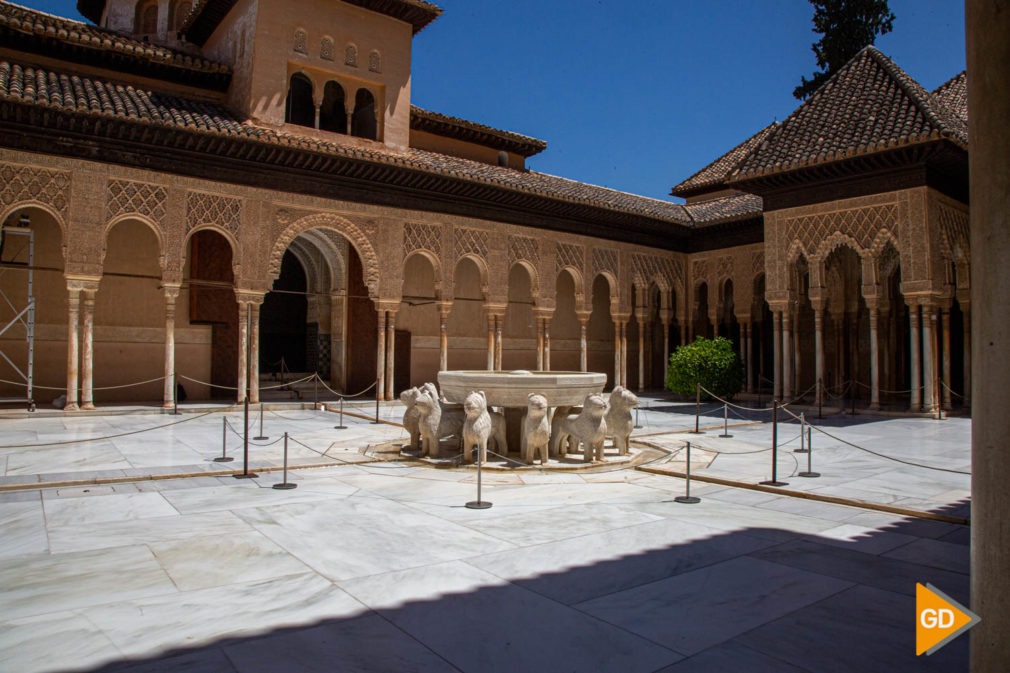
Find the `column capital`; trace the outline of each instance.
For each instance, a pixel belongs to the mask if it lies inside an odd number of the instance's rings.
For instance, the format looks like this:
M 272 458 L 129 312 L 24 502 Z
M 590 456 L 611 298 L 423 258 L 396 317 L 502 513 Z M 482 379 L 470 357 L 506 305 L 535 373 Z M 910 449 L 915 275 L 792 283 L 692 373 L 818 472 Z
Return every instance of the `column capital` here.
M 387 311 L 394 313 L 400 308 L 401 300 L 399 299 L 382 299 L 374 301 L 376 311 L 381 312 Z
M 97 291 L 101 280 L 101 276 L 88 276 L 64 274 L 68 291 L 82 291 L 95 292 Z
M 584 324 L 588 322 L 591 317 L 592 311 L 578 310 L 575 313 L 580 323 Z
M 174 302 L 178 297 L 181 290 L 181 283 L 172 283 L 162 282 L 161 288 L 167 301 Z
M 235 288 L 235 294 L 237 302 L 241 304 L 260 305 L 263 303 L 266 292 L 245 289 Z
M 532 311 L 535 318 L 539 319 L 543 319 L 550 320 L 553 316 L 555 309 L 551 308 L 535 307 Z

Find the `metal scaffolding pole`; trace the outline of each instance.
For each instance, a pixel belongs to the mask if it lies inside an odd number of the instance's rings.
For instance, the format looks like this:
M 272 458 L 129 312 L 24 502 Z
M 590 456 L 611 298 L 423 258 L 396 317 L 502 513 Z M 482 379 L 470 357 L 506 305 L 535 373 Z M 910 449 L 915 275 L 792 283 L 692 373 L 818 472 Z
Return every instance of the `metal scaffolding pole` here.
M 5 351 L 0 341 L 0 356 L 24 382 L 26 388 L 25 397 L 0 397 L 0 402 L 26 402 L 29 411 L 35 411 L 33 383 L 34 371 L 35 313 L 34 282 L 34 233 L 28 226 L 28 218 L 23 214 L 19 221 L 20 226 L 5 224 L 0 228 L 0 337 L 17 325 L 23 326 L 27 345 L 26 362 L 20 366 L 15 361 L 19 357 Z M 16 273 L 26 273 L 26 292 L 23 306 L 13 294 L 17 283 L 3 283 L 4 276 Z

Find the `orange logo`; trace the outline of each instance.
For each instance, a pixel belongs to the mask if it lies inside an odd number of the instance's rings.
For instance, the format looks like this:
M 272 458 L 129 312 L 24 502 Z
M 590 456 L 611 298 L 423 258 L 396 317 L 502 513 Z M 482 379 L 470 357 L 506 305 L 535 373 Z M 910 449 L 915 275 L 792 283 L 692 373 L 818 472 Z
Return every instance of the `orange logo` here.
M 952 640 L 976 624 L 980 619 L 977 615 L 931 585 L 916 583 L 916 655 L 926 654 L 931 655 Z

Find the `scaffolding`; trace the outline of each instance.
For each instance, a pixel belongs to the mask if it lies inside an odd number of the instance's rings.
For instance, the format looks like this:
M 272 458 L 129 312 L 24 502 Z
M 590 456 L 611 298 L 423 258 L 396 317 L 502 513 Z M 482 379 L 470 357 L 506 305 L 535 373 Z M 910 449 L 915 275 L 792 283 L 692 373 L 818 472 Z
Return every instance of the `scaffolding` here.
M 27 225 L 27 218 L 23 215 L 17 227 L 4 223 L 0 229 L 0 338 L 17 325 L 23 326 L 27 345 L 26 362 L 18 366 L 19 354 L 5 352 L 4 341 L 0 341 L 0 355 L 24 382 L 26 392 L 24 397 L 0 397 L 0 403 L 25 403 L 29 411 L 34 411 L 36 406 L 33 394 L 35 331 L 34 262 L 34 233 Z M 26 273 L 26 289 L 24 305 L 19 302 L 19 298 L 13 294 L 20 282 L 5 283 L 6 276 Z

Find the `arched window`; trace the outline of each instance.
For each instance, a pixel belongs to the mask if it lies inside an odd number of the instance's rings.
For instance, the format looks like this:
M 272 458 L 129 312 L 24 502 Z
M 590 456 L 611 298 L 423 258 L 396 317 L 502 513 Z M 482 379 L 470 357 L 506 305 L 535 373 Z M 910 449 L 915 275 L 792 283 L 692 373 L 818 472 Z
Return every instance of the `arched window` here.
M 345 106 L 345 93 L 340 84 L 334 81 L 328 81 L 325 86 L 323 102 L 320 111 L 320 129 L 345 134 L 347 130 L 347 116 Z
M 172 30 L 177 31 L 181 31 L 186 19 L 192 8 L 192 3 L 184 1 L 175 4 L 173 20 Z
M 309 78 L 299 72 L 291 76 L 285 111 L 285 122 L 310 127 L 315 127 L 315 109 L 313 99 L 313 86 Z
M 367 89 L 362 88 L 357 91 L 355 99 L 355 106 L 352 119 L 352 135 L 373 140 L 377 140 L 377 127 L 375 113 L 375 102 L 372 93 Z
M 334 61 L 334 56 L 333 52 L 334 44 L 332 38 L 328 37 L 324 37 L 321 41 L 320 54 L 320 58 L 326 60 Z
M 135 33 L 147 35 L 156 34 L 158 31 L 158 5 L 157 0 L 143 0 L 136 5 L 135 24 Z
M 369 70 L 372 72 L 381 73 L 381 58 L 378 52 L 373 50 L 369 55 Z
M 293 49 L 297 52 L 307 54 L 307 33 L 303 30 L 299 29 L 295 31 Z
M 357 65 L 357 50 L 356 46 L 352 44 L 348 44 L 345 48 L 345 56 L 344 63 L 349 66 L 356 67 Z

